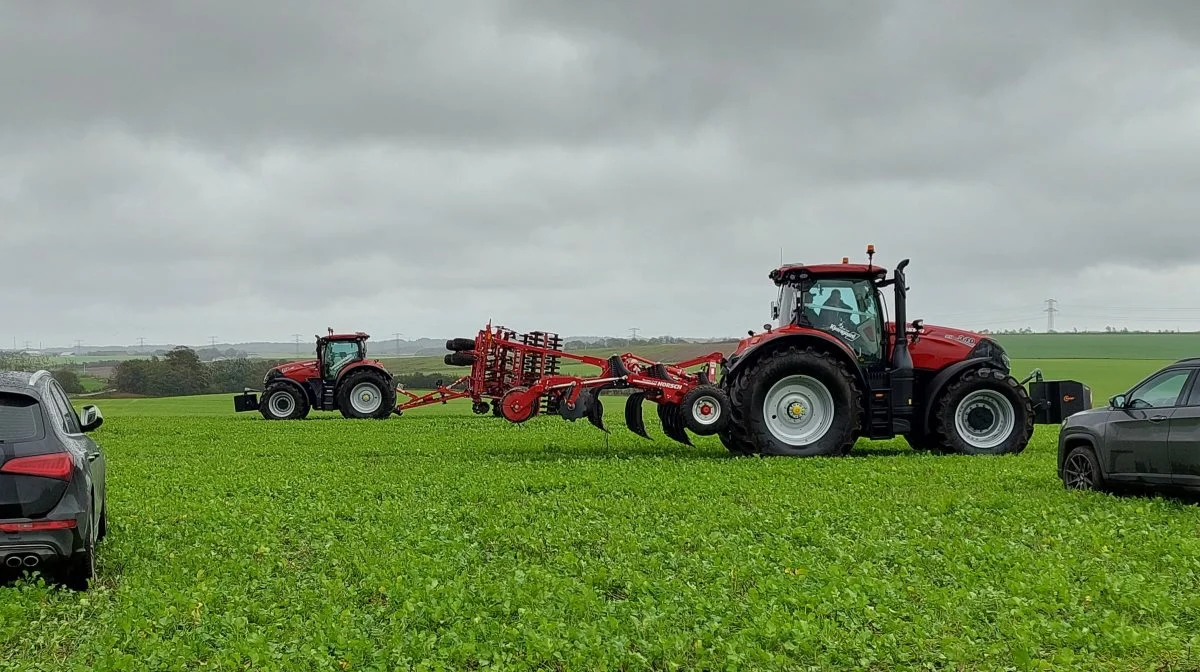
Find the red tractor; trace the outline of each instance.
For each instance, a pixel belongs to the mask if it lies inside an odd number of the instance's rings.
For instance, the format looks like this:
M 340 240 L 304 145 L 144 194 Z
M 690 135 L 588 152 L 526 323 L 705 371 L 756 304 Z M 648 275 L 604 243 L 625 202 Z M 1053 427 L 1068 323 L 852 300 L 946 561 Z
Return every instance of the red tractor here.
M 389 418 L 396 406 L 396 386 L 392 375 L 379 361 L 367 358 L 365 343 L 370 338 L 366 333 L 336 334 L 330 328 L 328 335 L 316 337 L 316 360 L 291 362 L 272 369 L 265 375 L 261 403 L 251 389 L 235 397 L 235 411 L 240 412 L 258 410 L 264 418 L 272 420 L 302 419 L 312 410 L 325 411 L 338 410 L 346 418 Z
M 874 246 L 867 246 L 868 264 L 784 265 L 768 274 L 780 290 L 772 312 L 778 323 L 741 341 L 723 364 L 722 387 L 731 399 L 731 422 L 719 434 L 723 444 L 733 453 L 805 456 L 846 454 L 859 438 L 886 439 L 902 434 L 914 449 L 969 454 L 1019 453 L 1026 447 L 1036 423 L 1057 423 L 1071 411 L 1090 407 L 1090 389 L 1074 381 L 1037 381 L 1031 394 L 1010 372 L 1010 360 L 998 342 L 977 333 L 907 321 L 905 259 L 888 279 L 887 269 L 873 264 Z M 881 289 L 894 286 L 895 322 L 887 322 Z

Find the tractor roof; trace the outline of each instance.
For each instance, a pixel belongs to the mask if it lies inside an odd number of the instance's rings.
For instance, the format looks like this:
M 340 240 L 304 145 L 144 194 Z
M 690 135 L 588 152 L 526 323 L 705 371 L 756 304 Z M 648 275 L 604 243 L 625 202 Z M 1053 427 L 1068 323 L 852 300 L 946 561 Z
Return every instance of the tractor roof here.
M 871 264 L 851 264 L 847 262 L 839 264 L 817 264 L 813 265 L 799 264 L 790 264 L 784 265 L 772 271 L 768 276 L 778 285 L 788 282 L 793 282 L 806 277 L 840 277 L 856 279 L 883 279 L 887 274 L 887 269 L 883 266 Z
M 318 337 L 322 340 L 327 341 L 350 341 L 365 340 L 369 339 L 369 335 L 363 332 L 354 332 L 356 333 L 334 334 L 333 333 Z

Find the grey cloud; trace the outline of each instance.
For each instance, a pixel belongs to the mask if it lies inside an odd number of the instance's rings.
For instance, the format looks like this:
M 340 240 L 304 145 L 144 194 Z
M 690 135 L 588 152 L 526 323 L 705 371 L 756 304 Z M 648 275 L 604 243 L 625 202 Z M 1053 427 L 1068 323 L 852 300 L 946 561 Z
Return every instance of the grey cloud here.
M 1195 2 L 789 2 L 468 0 L 440 3 L 294 1 L 286 12 L 259 3 L 9 3 L 0 12 L 0 242 L 11 273 L 43 278 L 36 287 L 0 287 L 0 306 L 17 336 L 132 338 L 136 335 L 201 342 L 214 330 L 229 338 L 281 339 L 337 325 L 412 336 L 467 333 L 488 318 L 563 332 L 735 334 L 762 323 L 773 292 L 765 274 L 782 254 L 789 260 L 837 260 L 874 242 L 885 265 L 910 256 L 914 308 L 924 316 L 973 326 L 1037 320 L 1042 298 L 1096 305 L 1097 270 L 1117 264 L 1170 271 L 1178 284 L 1200 279 L 1200 229 L 1191 222 L 1200 146 L 1195 124 L 1200 81 L 1195 74 L 1200 8 Z M 1114 306 L 1138 306 L 1134 290 L 1115 282 L 1104 296 Z M 39 300 L 74 306 L 86 290 L 91 300 L 73 311 L 47 310 Z M 1172 292 L 1161 299 L 1194 306 L 1191 294 Z

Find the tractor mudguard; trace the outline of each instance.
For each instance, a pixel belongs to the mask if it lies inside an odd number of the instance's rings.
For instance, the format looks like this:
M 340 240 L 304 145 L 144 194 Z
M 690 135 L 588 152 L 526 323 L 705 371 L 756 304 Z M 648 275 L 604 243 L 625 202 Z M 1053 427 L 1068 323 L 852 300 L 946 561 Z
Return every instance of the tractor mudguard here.
M 376 360 L 362 360 L 350 364 L 341 369 L 337 377 L 339 381 L 344 378 L 350 373 L 366 367 L 372 368 L 385 377 L 390 385 L 393 380 L 393 374 L 385 368 Z
M 921 425 L 916 429 L 922 432 L 927 431 L 931 424 L 932 417 L 935 411 L 934 401 L 945 388 L 950 381 L 970 369 L 988 365 L 995 365 L 995 361 L 989 357 L 975 357 L 958 362 L 945 368 L 932 378 L 921 396 L 922 404 Z
M 760 342 L 737 355 L 736 360 L 726 369 L 724 378 L 728 379 L 749 361 L 756 359 L 761 352 L 778 347 L 786 347 L 793 344 L 800 345 L 832 345 L 845 356 L 847 364 L 853 373 L 862 389 L 870 389 L 857 357 L 851 349 L 839 340 L 818 331 L 812 331 L 803 333 L 782 333 L 777 335 L 765 334 Z
M 302 393 L 311 405 L 315 402 L 315 398 L 310 387 L 294 380 L 283 376 L 277 376 L 266 379 L 264 389 L 273 385 L 281 383 L 291 386 Z

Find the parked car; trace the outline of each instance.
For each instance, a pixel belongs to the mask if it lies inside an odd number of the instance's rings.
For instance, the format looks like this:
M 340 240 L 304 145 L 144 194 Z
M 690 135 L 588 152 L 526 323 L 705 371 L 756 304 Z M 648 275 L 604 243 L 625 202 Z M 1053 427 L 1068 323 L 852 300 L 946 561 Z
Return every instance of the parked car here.
M 84 406 L 81 413 L 77 413 L 62 388 L 47 371 L 32 373 L 0 371 L 0 567 L 7 571 L 35 569 L 77 590 L 86 590 L 95 575 L 95 544 L 105 537 L 107 525 L 106 496 L 106 460 L 100 448 L 86 433 L 100 427 L 104 419 L 95 405 Z
M 1075 413 L 1064 420 L 1059 437 L 1058 458 L 1059 477 L 1068 489 L 1104 489 L 1121 485 L 1176 488 L 1200 490 L 1200 358 L 1190 358 L 1175 362 L 1146 377 L 1127 392 L 1113 397 L 1107 406 Z

